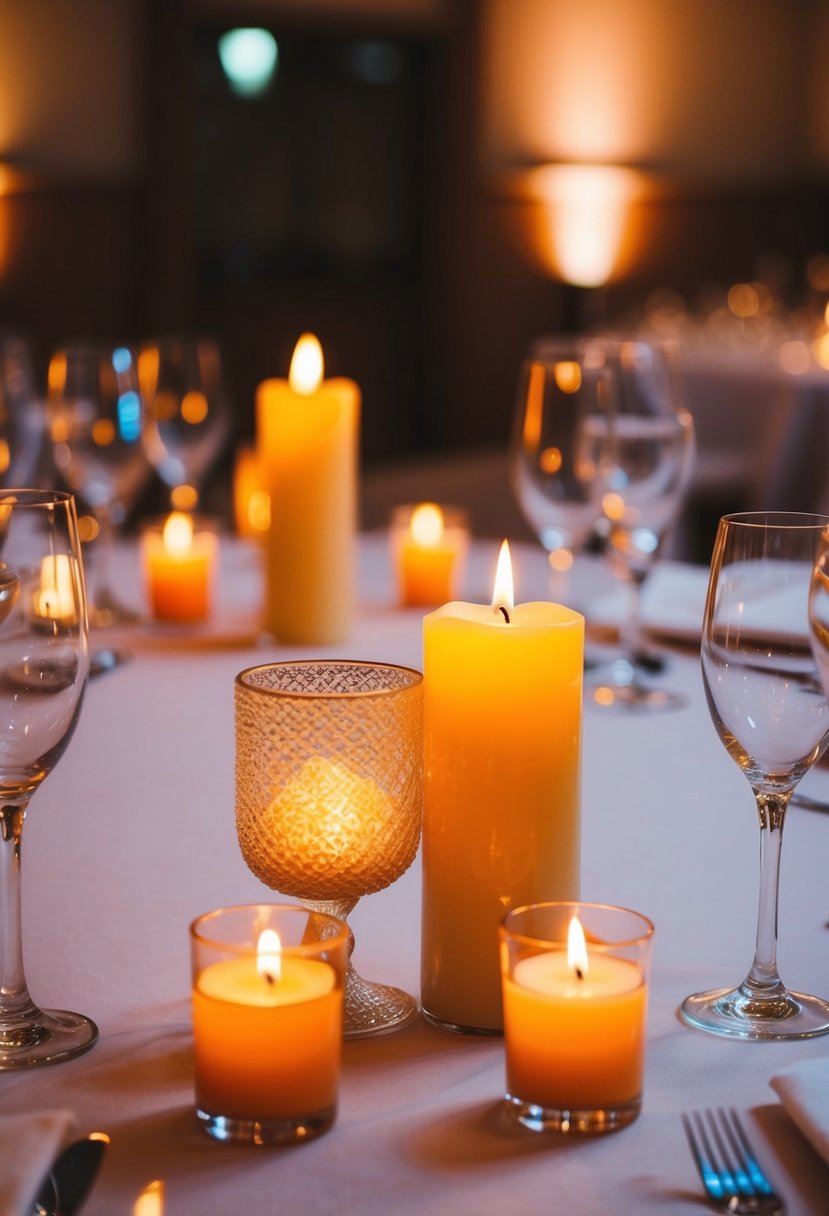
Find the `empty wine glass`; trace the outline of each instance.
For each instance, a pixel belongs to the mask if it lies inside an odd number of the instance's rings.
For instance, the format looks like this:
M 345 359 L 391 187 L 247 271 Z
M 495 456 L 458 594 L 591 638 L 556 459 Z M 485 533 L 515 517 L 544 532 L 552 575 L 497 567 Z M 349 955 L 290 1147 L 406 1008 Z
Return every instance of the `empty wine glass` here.
M 718 527 L 711 564 L 701 646 L 702 671 L 710 714 L 724 747 L 746 776 L 754 793 L 761 828 L 760 889 L 755 957 L 746 979 L 737 988 L 707 991 L 687 997 L 680 1011 L 686 1023 L 713 1033 L 747 1039 L 784 1039 L 809 1037 L 829 1032 L 829 1001 L 787 990 L 780 978 L 777 963 L 778 883 L 783 826 L 792 791 L 829 744 L 829 706 L 818 681 L 814 658 L 803 643 L 812 573 L 829 517 L 795 513 L 752 512 L 722 517 Z M 826 613 L 821 592 L 812 592 L 813 615 Z
M 585 346 L 579 338 L 546 339 L 522 364 L 517 393 L 510 456 L 512 486 L 518 504 L 548 554 L 553 579 L 559 583 L 557 599 L 568 595 L 564 577 L 572 566 L 574 555 L 585 546 L 601 513 L 600 486 L 597 478 L 595 432 L 603 413 L 602 394 L 604 376 L 600 368 L 585 361 Z
M 49 419 L 55 465 L 69 489 L 82 498 L 94 514 L 101 530 L 96 555 L 95 587 L 90 606 L 90 620 L 95 627 L 105 627 L 135 620 L 135 613 L 121 605 L 112 587 L 111 560 L 114 538 L 151 473 L 142 446 L 142 402 L 139 394 L 135 354 L 129 347 L 80 344 L 61 347 L 51 357 L 48 373 Z
M 8 490 L 0 494 L 0 716 L 0 918 L 2 929 L 0 1001 L 0 1070 L 16 1069 L 63 1059 L 88 1049 L 98 1036 L 94 1023 L 81 1014 L 39 1009 L 30 997 L 24 974 L 21 932 L 20 873 L 22 831 L 29 801 L 63 754 L 78 719 L 89 663 L 86 601 L 75 505 L 73 496 L 58 491 Z
M 631 608 L 620 630 L 623 657 L 612 665 L 610 678 L 591 691 L 595 702 L 601 707 L 625 710 L 662 710 L 684 704 L 684 697 L 644 682 L 642 673 L 658 674 L 664 663 L 647 649 L 641 622 L 641 593 L 664 541 L 679 513 L 692 471 L 695 446 L 692 415 L 679 405 L 673 352 L 669 344 L 622 338 L 598 338 L 586 344 L 586 361 L 605 373 L 601 415 L 591 423 L 595 448 L 589 465 L 597 470 L 601 516 L 596 525 L 612 563 L 631 588 Z
M 139 354 L 139 372 L 142 395 L 147 405 L 143 439 L 148 458 L 164 484 L 171 490 L 171 505 L 180 510 L 195 510 L 207 475 L 221 452 L 230 432 L 231 417 L 223 376 L 220 349 L 216 342 L 206 338 L 169 335 L 143 345 Z
M 29 344 L 23 335 L 3 331 L 0 335 L 0 486 L 27 486 L 32 484 L 42 451 L 45 420 L 42 398 L 36 387 Z

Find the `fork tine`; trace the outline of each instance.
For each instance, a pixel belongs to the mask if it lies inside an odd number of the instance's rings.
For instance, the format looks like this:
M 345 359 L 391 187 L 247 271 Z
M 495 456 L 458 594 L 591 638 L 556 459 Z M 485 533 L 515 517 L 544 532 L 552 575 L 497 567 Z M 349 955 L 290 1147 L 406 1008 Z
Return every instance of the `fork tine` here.
M 733 1130 L 732 1135 L 741 1153 L 745 1168 L 751 1179 L 752 1184 L 757 1192 L 764 1195 L 774 1195 L 773 1188 L 761 1168 L 752 1148 L 736 1111 L 732 1108 L 729 1113 Z
M 682 1115 L 683 1126 L 706 1193 L 711 1200 L 724 1210 L 734 1213 L 753 1213 L 757 1216 L 783 1213 L 783 1205 L 760 1166 L 736 1110 L 719 1108 L 715 1110 L 695 1111 Z
M 710 1148 L 707 1143 L 704 1126 L 698 1113 L 692 1111 L 691 1115 L 682 1114 L 682 1121 L 691 1150 L 706 1193 L 716 1202 L 722 1202 L 726 1197 L 726 1191 L 722 1179 L 712 1163 Z M 696 1114 L 696 1130 L 693 1119 Z

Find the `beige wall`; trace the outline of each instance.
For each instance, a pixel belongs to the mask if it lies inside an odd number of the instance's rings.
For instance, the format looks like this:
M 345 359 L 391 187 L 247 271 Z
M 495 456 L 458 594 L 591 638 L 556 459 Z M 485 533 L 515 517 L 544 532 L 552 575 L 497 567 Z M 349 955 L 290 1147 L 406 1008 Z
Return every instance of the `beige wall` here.
M 824 0 L 676 0 L 484 0 L 483 149 L 485 164 L 498 169 L 520 160 L 595 160 L 637 164 L 721 183 L 775 179 L 802 170 L 820 142 L 825 163 L 829 159 L 829 73 L 810 63 L 813 47 L 822 49 L 824 63 L 829 63 L 829 20 Z M 821 130 L 810 136 L 815 124 L 810 110 L 818 99 L 809 90 L 815 80 L 821 85 Z M 817 41 L 811 25 L 820 16 L 822 39 Z

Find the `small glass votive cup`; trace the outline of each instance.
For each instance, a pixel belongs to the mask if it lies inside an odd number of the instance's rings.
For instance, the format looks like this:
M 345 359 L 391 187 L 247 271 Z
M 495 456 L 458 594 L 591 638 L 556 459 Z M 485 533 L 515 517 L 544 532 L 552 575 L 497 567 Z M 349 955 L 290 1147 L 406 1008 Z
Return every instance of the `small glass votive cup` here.
M 343 992 L 350 931 L 345 923 L 329 915 L 288 904 L 259 904 L 214 910 L 196 919 L 190 926 L 196 1111 L 203 1126 L 215 1139 L 259 1145 L 295 1143 L 321 1134 L 331 1126 L 336 1116 L 343 1032 Z
M 597 1135 L 622 1128 L 635 1120 L 641 1108 L 646 1042 L 646 1020 L 653 926 L 646 917 L 621 907 L 576 902 L 548 902 L 516 908 L 507 915 L 499 929 L 506 1060 L 506 1107 L 519 1123 L 532 1130 Z
M 454 506 L 425 502 L 418 504 L 408 504 L 397 507 L 392 514 L 389 538 L 398 602 L 403 607 L 436 607 L 458 598 L 458 589 L 463 575 L 469 543 L 469 524 L 466 512 Z
M 218 551 L 216 521 L 175 511 L 163 519 L 149 521 L 141 532 L 142 569 L 146 598 L 153 618 L 160 621 L 199 622 L 210 617 Z

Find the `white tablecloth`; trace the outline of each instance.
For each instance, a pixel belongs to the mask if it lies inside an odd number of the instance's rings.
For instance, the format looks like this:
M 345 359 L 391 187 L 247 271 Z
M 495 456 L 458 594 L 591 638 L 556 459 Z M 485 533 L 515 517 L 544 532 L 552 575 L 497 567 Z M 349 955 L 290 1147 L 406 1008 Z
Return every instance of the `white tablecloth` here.
M 0 1075 L 0 1108 L 6 1113 L 61 1106 L 74 1110 L 81 1130 L 105 1129 L 113 1140 L 87 1211 L 90 1216 L 129 1215 L 140 1190 L 155 1178 L 165 1181 L 167 1216 L 226 1216 L 246 1213 L 477 1216 L 700 1213 L 700 1188 L 683 1135 L 679 1112 L 694 1106 L 732 1104 L 743 1112 L 791 1215 L 826 1213 L 829 1170 L 789 1120 L 768 1083 L 788 1062 L 829 1056 L 829 1037 L 789 1044 L 731 1042 L 689 1030 L 677 1018 L 677 1005 L 688 992 L 742 980 L 751 960 L 755 923 L 759 836 L 750 789 L 718 741 L 706 710 L 697 660 L 690 648 L 675 655 L 665 679 L 690 697 L 688 708 L 664 715 L 620 717 L 584 708 L 583 896 L 633 907 L 654 919 L 656 932 L 644 1109 L 636 1124 L 594 1141 L 548 1137 L 504 1127 L 498 1108 L 504 1082 L 502 1041 L 454 1036 L 420 1022 L 399 1034 L 346 1043 L 339 1118 L 330 1133 L 300 1148 L 255 1150 L 214 1143 L 197 1125 L 193 1114 L 188 923 L 213 907 L 276 897 L 247 871 L 235 839 L 233 773 L 233 678 L 246 665 L 302 654 L 255 638 L 258 573 L 254 552 L 235 543 L 224 547 L 220 601 L 214 626 L 187 640 L 180 630 L 144 629 L 132 637 L 133 661 L 91 684 L 70 749 L 31 803 L 24 844 L 24 930 L 28 979 L 36 1001 L 89 1013 L 101 1029 L 93 1051 L 60 1066 Z M 780 960 L 788 984 L 829 995 L 828 816 L 791 809 L 783 854 Z M 390 889 L 362 900 L 352 915 L 358 971 L 417 993 L 419 984 L 419 871 L 416 865 Z M 376 538 L 363 543 L 363 609 L 353 640 L 337 654 L 421 666 L 421 612 L 394 610 L 384 544 Z M 529 547 L 515 553 L 517 600 L 546 595 L 545 558 Z M 465 597 L 486 601 L 496 554 L 494 543 L 474 552 Z M 125 563 L 123 592 L 140 596 L 135 562 Z M 815 771 L 803 785 L 829 795 L 829 772 Z

